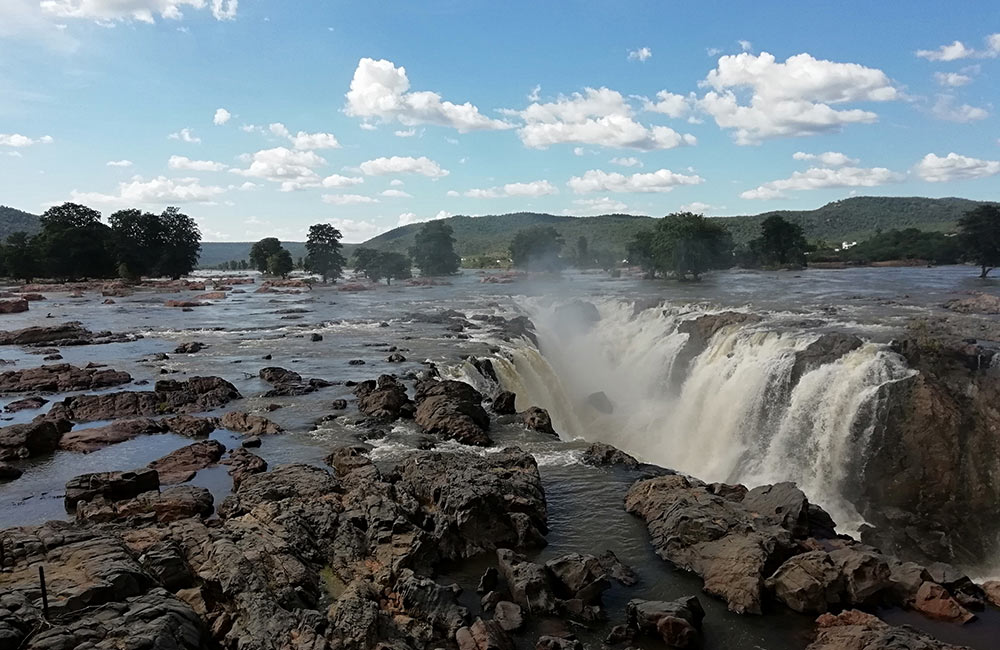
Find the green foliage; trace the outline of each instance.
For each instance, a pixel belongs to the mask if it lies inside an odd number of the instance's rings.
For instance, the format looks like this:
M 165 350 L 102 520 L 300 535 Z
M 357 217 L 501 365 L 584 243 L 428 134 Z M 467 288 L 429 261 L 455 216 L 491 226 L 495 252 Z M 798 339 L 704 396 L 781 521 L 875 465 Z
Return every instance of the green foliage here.
M 545 271 L 558 271 L 562 266 L 562 261 L 559 257 L 564 243 L 563 238 L 556 229 L 550 226 L 536 226 L 519 231 L 514 237 L 510 245 L 510 254 L 513 265 L 518 268 Z
M 281 243 L 277 238 L 271 237 L 267 237 L 256 242 L 249 251 L 249 260 L 250 266 L 262 273 L 268 272 L 268 262 L 270 257 L 282 249 Z
M 981 267 L 980 278 L 986 278 L 989 271 L 1000 264 L 1000 207 L 994 205 L 982 205 L 966 213 L 959 222 L 961 242 L 967 253 L 967 258 Z
M 114 277 L 118 271 L 114 253 L 114 240 L 112 230 L 100 221 L 100 213 L 88 207 L 73 203 L 65 203 L 48 209 L 40 218 L 41 231 L 36 240 L 36 248 L 41 261 L 41 270 L 56 277 L 74 279 L 83 277 L 98 278 Z
M 159 229 L 160 238 L 157 243 L 156 256 L 156 275 L 163 275 L 176 279 L 191 272 L 198 262 L 201 245 L 201 234 L 194 219 L 180 211 L 175 207 L 168 207 L 159 217 Z
M 772 215 L 762 222 L 760 236 L 750 242 L 749 247 L 752 255 L 757 258 L 757 263 L 767 266 L 805 265 L 805 253 L 809 248 L 801 226 L 791 222 L 778 215 Z
M 5 241 L 13 234 L 19 232 L 24 232 L 30 237 L 36 234 L 40 231 L 40 225 L 39 216 L 10 207 L 0 205 L 0 241 Z
M 453 228 L 439 220 L 424 223 L 415 235 L 414 244 L 410 252 L 411 257 L 423 276 L 436 276 L 451 275 L 457 273 L 462 259 L 455 253 L 454 247 L 455 239 L 453 235 Z
M 165 275 L 175 279 L 192 271 L 197 263 L 200 249 L 201 234 L 194 220 L 174 207 L 169 207 L 159 215 L 134 209 L 121 210 L 112 214 L 109 219 L 114 236 L 114 247 L 118 262 L 118 274 L 123 278 L 137 279 L 143 276 Z
M 852 247 L 840 254 L 840 259 L 853 262 L 867 263 L 897 260 L 921 260 L 938 264 L 955 264 L 963 257 L 963 248 L 961 238 L 938 232 L 926 232 L 913 228 L 902 230 L 893 230 L 879 234 Z
M 389 251 L 379 251 L 362 247 L 355 250 L 354 255 L 354 270 L 358 273 L 363 273 L 368 279 L 377 282 L 385 279 L 388 285 L 394 279 L 405 279 L 411 277 L 411 262 L 408 257 L 400 253 Z
M 733 244 L 729 232 L 715 221 L 689 212 L 669 214 L 658 221 L 651 232 L 634 237 L 629 247 L 630 261 L 641 265 L 650 276 L 671 274 L 680 279 L 700 279 L 701 274 L 709 270 L 730 267 L 733 263 Z
M 270 255 L 267 260 L 267 272 L 272 275 L 286 277 L 294 268 L 294 262 L 291 255 L 288 250 L 279 246 L 278 250 Z
M 30 281 L 38 273 L 36 241 L 36 237 L 31 237 L 24 231 L 12 233 L 7 239 L 3 249 L 3 264 L 5 273 L 15 279 Z
M 324 223 L 311 226 L 306 244 L 307 254 L 305 261 L 305 268 L 321 275 L 325 284 L 330 276 L 335 280 L 340 277 L 346 262 L 342 253 L 342 233 L 332 225 Z

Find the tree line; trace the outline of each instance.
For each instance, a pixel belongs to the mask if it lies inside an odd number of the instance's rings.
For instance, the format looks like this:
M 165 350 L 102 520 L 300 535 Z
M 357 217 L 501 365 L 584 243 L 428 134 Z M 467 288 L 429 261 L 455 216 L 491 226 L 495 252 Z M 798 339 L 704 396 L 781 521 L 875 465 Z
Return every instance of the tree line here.
M 40 276 L 71 280 L 86 278 L 122 278 L 132 280 L 145 276 L 164 276 L 176 279 L 195 269 L 201 247 L 201 233 L 194 219 L 174 207 L 169 207 L 159 214 L 130 209 L 116 211 L 108 217 L 108 223 L 103 223 L 101 213 L 84 205 L 68 202 L 48 208 L 40 217 L 40 232 L 32 237 L 23 231 L 11 234 L 4 243 L 0 257 L 0 271 L 6 276 L 27 281 Z

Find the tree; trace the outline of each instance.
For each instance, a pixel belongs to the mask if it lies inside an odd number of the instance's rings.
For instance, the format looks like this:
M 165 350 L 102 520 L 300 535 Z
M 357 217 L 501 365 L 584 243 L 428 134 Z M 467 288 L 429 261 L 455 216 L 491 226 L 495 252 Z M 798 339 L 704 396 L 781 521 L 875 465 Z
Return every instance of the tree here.
M 249 265 L 262 273 L 268 272 L 268 261 L 271 256 L 277 253 L 282 247 L 280 242 L 277 238 L 269 237 L 256 242 L 252 247 L 249 254 Z
M 194 219 L 180 211 L 175 207 L 167 207 L 159 217 L 156 268 L 157 275 L 163 275 L 176 279 L 191 272 L 197 264 L 201 249 L 201 233 Z
M 563 246 L 563 240 L 560 234 L 550 226 L 535 226 L 519 231 L 515 236 L 510 245 L 510 251 L 512 262 L 515 267 L 534 270 L 557 271 L 561 268 L 561 262 L 559 254 Z
M 372 279 L 371 272 L 375 265 L 379 252 L 376 250 L 363 247 L 358 247 L 354 253 L 354 269 L 355 273 L 363 273 L 368 279 Z
M 581 269 L 590 267 L 593 263 L 593 257 L 589 251 L 589 243 L 586 237 L 582 235 L 578 237 L 576 245 L 576 266 Z
M 405 279 L 411 277 L 411 260 L 406 256 L 400 253 L 379 251 L 366 248 L 357 248 L 354 255 L 355 271 L 363 274 L 371 280 L 376 282 L 385 279 L 389 285 L 393 279 Z
M 652 279 L 655 275 L 656 268 L 653 253 L 653 235 L 652 231 L 640 231 L 635 234 L 630 242 L 628 242 L 626 246 L 628 264 L 640 266 L 645 272 L 647 279 Z
M 88 207 L 73 203 L 65 203 L 46 210 L 40 217 L 41 231 L 37 238 L 37 250 L 42 262 L 42 268 L 56 276 L 73 279 L 81 277 L 114 277 L 117 268 L 112 230 L 100 221 L 100 213 Z
M 981 269 L 979 277 L 985 279 L 990 270 L 1000 265 L 1000 207 L 993 205 L 982 205 L 967 212 L 959 221 L 959 227 L 961 242 L 966 252 L 967 259 L 979 265 Z
M 324 223 L 311 226 L 306 244 L 307 255 L 305 261 L 305 268 L 321 275 L 325 284 L 330 276 L 336 281 L 341 275 L 346 262 L 342 254 L 342 233 L 332 225 Z
M 268 257 L 267 266 L 267 272 L 273 275 L 285 277 L 294 269 L 294 264 L 293 259 L 289 251 L 283 247 L 279 247 L 279 250 Z
M 152 274 L 158 255 L 157 249 L 160 238 L 160 223 L 157 215 L 136 209 L 125 209 L 111 214 L 108 220 L 114 235 L 114 243 L 120 277 L 135 279 Z
M 12 234 L 6 239 L 6 244 L 3 248 L 3 264 L 8 275 L 15 279 L 29 281 L 35 277 L 38 268 L 36 263 L 37 253 L 35 239 L 28 236 L 26 232 L 20 231 Z
M 433 276 L 452 275 L 458 272 L 461 260 L 454 249 L 455 240 L 451 226 L 440 221 L 432 221 L 424 224 L 415 236 L 414 246 L 409 250 L 414 262 L 424 276 Z
M 672 273 L 681 280 L 690 276 L 697 281 L 703 272 L 717 268 L 726 268 L 732 265 L 732 256 L 733 244 L 731 236 L 725 228 L 701 215 L 687 212 L 669 214 L 658 221 L 654 228 L 652 236 L 652 253 L 654 268 L 662 273 Z
M 778 265 L 782 266 L 790 264 L 805 265 L 805 254 L 808 249 L 808 245 L 801 226 L 791 222 L 778 215 L 772 215 L 764 220 L 761 225 L 761 235 L 750 243 L 751 252 L 757 256 L 760 263 L 767 265 Z

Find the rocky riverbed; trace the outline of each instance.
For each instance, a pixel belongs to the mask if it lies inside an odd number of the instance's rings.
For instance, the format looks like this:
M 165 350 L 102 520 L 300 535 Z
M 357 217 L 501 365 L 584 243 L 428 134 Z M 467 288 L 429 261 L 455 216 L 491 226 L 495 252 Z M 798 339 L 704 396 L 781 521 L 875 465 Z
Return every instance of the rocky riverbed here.
M 257 285 L 236 277 L 182 285 L 114 286 L 115 304 L 105 304 L 99 287 L 34 287 L 52 320 L 11 313 L 0 353 L 10 364 L 0 375 L 7 420 L 0 434 L 0 592 L 0 648 L 460 648 L 464 650 L 658 647 L 753 648 L 990 648 L 1000 626 L 1000 586 L 946 562 L 981 555 L 990 533 L 988 518 L 967 525 L 979 541 L 971 545 L 958 513 L 993 508 L 994 484 L 969 478 L 987 472 L 990 450 L 991 346 L 986 335 L 969 342 L 968 328 L 989 329 L 987 317 L 965 313 L 904 336 L 879 331 L 903 313 L 883 313 L 875 330 L 826 332 L 797 347 L 788 372 L 796 380 L 883 337 L 915 373 L 885 399 L 878 444 L 897 451 L 871 457 L 879 470 L 899 477 L 893 488 L 859 484 L 855 501 L 869 523 L 859 538 L 842 535 L 822 502 L 788 481 L 745 486 L 731 481 L 707 481 L 603 443 L 574 439 L 551 404 L 539 404 L 504 375 L 521 345 L 545 346 L 545 338 L 501 288 L 470 276 L 458 287 L 405 287 L 345 294 L 333 288 Z M 704 355 L 714 337 L 767 319 L 717 308 L 713 317 L 688 318 L 686 364 Z M 915 471 L 929 422 L 948 452 L 929 467 L 952 481 L 931 485 Z M 608 417 L 622 406 L 611 387 L 586 396 L 590 407 Z M 585 297 L 629 289 L 582 277 Z M 573 320 L 598 324 L 601 311 L 580 303 Z M 958 507 L 954 522 L 938 517 L 946 489 Z M 166 299 L 209 303 L 185 312 Z M 553 287 L 525 284 L 524 292 L 549 293 Z

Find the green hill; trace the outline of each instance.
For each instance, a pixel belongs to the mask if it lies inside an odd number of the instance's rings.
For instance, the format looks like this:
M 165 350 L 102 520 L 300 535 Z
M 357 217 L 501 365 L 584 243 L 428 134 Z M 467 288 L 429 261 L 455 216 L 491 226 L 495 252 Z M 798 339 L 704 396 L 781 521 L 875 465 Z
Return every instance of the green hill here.
M 39 220 L 38 216 L 13 208 L 0 205 L 0 241 L 5 241 L 8 236 L 16 232 L 23 231 L 33 235 L 38 232 L 40 228 Z
M 250 250 L 255 242 L 202 242 L 202 248 L 199 260 L 199 268 L 213 268 L 227 261 L 248 259 Z M 305 242 L 282 242 L 283 246 L 289 251 L 294 261 L 306 255 Z

